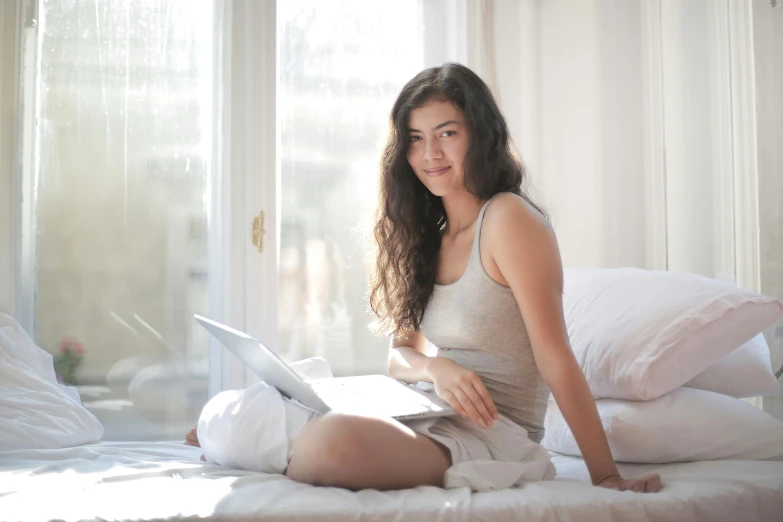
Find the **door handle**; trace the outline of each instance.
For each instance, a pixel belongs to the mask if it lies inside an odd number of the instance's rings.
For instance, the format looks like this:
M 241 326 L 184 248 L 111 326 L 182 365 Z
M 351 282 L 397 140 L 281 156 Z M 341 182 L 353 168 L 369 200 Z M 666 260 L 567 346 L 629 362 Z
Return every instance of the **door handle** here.
M 264 248 L 264 238 L 266 231 L 265 226 L 265 214 L 263 210 L 253 219 L 252 230 L 252 242 L 257 248 L 259 252 L 263 252 Z

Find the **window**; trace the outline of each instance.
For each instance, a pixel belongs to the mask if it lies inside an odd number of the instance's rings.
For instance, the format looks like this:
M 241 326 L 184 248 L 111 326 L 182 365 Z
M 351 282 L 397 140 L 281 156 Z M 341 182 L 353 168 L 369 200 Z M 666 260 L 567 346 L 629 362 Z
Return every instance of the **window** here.
M 377 167 L 391 106 L 403 83 L 424 67 L 460 57 L 453 49 L 462 1 L 446 0 L 441 11 L 420 0 L 380 4 L 354 0 L 337 3 L 298 0 L 282 2 L 203 0 L 23 1 L 26 21 L 22 44 L 21 170 L 17 174 L 23 197 L 19 225 L 20 290 L 16 315 L 41 347 L 54 354 L 61 379 L 77 386 L 83 402 L 105 425 L 105 440 L 179 439 L 194 423 L 207 399 L 221 389 L 243 387 L 251 382 L 234 360 L 191 319 L 194 313 L 205 314 L 255 335 L 262 329 L 270 345 L 290 360 L 319 355 L 328 358 L 337 374 L 377 372 L 385 369 L 386 341 L 370 334 L 363 238 L 374 205 Z M 261 263 L 250 241 L 251 220 L 261 209 L 268 215 L 270 246 Z M 262 116 L 276 112 L 277 134 L 271 123 Z M 267 169 L 273 154 L 279 168 Z
M 37 344 L 54 355 L 56 371 L 64 381 L 78 385 L 83 403 L 104 423 L 106 440 L 180 438 L 193 424 L 207 398 L 208 337 L 193 324 L 192 314 L 206 312 L 208 301 L 207 224 L 213 120 L 213 1 L 104 1 L 62 0 L 30 3 L 38 25 L 29 22 L 25 44 L 24 103 L 29 115 L 24 124 L 24 199 L 22 235 L 23 278 L 29 282 L 27 299 Z
M 368 328 L 370 321 L 365 255 L 365 242 L 375 203 L 379 161 L 392 104 L 405 82 L 424 67 L 421 8 L 418 0 L 379 3 L 359 1 L 327 3 L 299 0 L 278 3 L 279 64 L 278 107 L 281 167 L 280 189 L 279 342 L 281 354 L 292 360 L 315 356 L 326 357 L 336 374 L 384 372 L 389 340 L 375 337 Z

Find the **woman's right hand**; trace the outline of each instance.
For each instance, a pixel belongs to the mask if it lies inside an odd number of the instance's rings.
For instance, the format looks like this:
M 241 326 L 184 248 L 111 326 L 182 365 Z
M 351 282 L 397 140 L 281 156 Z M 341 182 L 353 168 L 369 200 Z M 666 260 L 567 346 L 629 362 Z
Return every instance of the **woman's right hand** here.
M 436 393 L 461 415 L 469 417 L 477 425 L 488 428 L 498 417 L 498 412 L 490 395 L 483 383 L 476 373 L 447 358 L 434 356 L 427 366 L 427 373 L 433 383 Z

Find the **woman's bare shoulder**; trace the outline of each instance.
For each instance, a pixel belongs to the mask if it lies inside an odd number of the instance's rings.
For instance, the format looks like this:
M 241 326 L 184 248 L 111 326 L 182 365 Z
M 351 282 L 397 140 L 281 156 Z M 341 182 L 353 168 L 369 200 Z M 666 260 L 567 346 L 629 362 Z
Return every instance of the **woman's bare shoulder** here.
M 501 193 L 489 205 L 485 213 L 484 222 L 482 226 L 484 232 L 494 240 L 502 241 L 511 237 L 518 237 L 522 234 L 532 239 L 543 238 L 554 234 L 549 220 L 531 204 L 521 196 L 511 193 Z

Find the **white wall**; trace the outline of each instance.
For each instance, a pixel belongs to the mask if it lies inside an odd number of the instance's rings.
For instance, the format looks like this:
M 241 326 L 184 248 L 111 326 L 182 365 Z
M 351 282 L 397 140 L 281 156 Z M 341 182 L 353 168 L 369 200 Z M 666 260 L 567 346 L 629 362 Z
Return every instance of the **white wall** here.
M 17 3 L 13 1 L 2 1 L 0 5 L 0 311 L 13 313 L 14 293 L 13 274 L 15 257 L 13 252 L 14 242 L 14 210 L 15 206 L 13 184 L 14 147 L 13 134 L 15 116 L 14 111 L 16 104 L 15 86 L 16 52 Z

